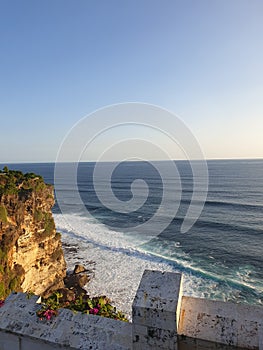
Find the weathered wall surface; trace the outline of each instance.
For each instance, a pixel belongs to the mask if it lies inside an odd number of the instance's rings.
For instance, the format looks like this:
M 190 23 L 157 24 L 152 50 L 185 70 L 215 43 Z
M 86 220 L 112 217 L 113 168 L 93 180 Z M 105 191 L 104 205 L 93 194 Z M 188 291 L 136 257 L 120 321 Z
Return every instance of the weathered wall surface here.
M 168 349 L 173 350 L 177 349 L 177 313 L 180 312 L 180 304 L 181 274 L 175 274 L 175 273 L 145 270 L 133 303 L 133 348 L 137 350 L 143 350 L 152 349 L 156 347 L 160 349 Z
M 255 306 L 210 300 L 188 297 L 183 297 L 181 305 L 180 319 L 178 333 L 190 337 L 211 341 L 228 345 L 242 347 L 250 349 L 263 349 L 263 308 Z
M 254 349 L 263 350 L 263 308 L 245 305 L 187 297 L 183 297 L 180 303 L 180 292 L 181 274 L 165 273 L 157 271 L 145 271 L 133 304 L 133 322 L 129 323 L 92 315 L 77 313 L 62 308 L 57 316 L 50 321 L 38 319 L 36 312 L 40 307 L 35 296 L 29 299 L 24 293 L 11 294 L 0 309 L 0 350 L 49 350 L 58 348 L 75 350 L 79 349 L 136 350 L 158 349 L 175 350 L 213 350 Z
M 51 321 L 41 320 L 36 316 L 36 312 L 40 307 L 36 302 L 38 297 L 27 299 L 26 294 L 19 293 L 17 294 L 11 294 L 4 304 L 0 309 L 0 349 L 3 350 L 50 350 L 58 348 L 62 350 L 65 349 L 90 349 L 127 350 L 132 348 L 132 327 L 130 323 L 115 320 L 94 315 L 87 315 L 79 313 L 75 313 L 66 309 L 61 310 L 58 317 L 53 318 Z

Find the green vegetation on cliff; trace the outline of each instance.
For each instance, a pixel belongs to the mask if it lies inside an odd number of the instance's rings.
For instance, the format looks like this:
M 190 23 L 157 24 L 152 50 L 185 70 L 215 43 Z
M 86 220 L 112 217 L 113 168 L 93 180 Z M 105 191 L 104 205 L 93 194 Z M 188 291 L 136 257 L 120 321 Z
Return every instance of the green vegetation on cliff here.
M 11 270 L 9 265 L 8 262 L 8 253 L 0 249 L 0 299 L 3 299 L 7 296 L 13 291 L 22 291 L 20 287 L 22 280 L 24 271 L 22 270 L 20 266 L 19 269 L 15 269 Z
M 34 190 L 39 191 L 45 187 L 44 181 L 42 177 L 33 173 L 28 173 L 24 174 L 20 171 L 10 170 L 5 166 L 3 170 L 0 170 L 0 196 L 4 194 L 8 194 L 12 195 L 17 194 L 22 194 L 26 190 Z
M 6 208 L 2 205 L 0 205 L 0 222 L 7 223 L 7 213 Z

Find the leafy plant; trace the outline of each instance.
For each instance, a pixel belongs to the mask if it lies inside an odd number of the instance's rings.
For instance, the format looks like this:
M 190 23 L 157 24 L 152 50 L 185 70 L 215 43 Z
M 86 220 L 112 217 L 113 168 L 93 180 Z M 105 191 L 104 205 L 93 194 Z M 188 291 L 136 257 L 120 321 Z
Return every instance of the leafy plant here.
M 87 314 L 91 314 L 111 318 L 124 321 L 127 321 L 127 319 L 123 313 L 119 311 L 111 304 L 110 300 L 106 296 L 102 296 L 90 298 L 88 295 L 83 294 L 76 298 L 70 301 L 66 300 L 67 301 L 63 300 L 63 295 L 57 292 L 55 292 L 48 298 L 43 301 L 41 309 L 37 311 L 37 315 L 42 319 L 50 320 L 52 317 L 57 315 L 60 308 L 64 308 L 72 310 L 74 312 L 81 312 Z

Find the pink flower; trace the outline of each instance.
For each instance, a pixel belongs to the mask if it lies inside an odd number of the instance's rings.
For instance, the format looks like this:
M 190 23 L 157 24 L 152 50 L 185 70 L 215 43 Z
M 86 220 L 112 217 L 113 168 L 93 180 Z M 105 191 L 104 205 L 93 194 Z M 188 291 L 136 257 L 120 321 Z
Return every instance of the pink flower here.
M 96 315 L 99 311 L 99 309 L 97 308 L 92 308 L 94 309 L 90 309 L 89 312 L 91 314 L 92 314 Z
M 48 309 L 44 312 L 44 315 L 48 321 L 49 320 L 53 317 L 51 316 L 54 316 L 56 315 L 56 312 L 54 310 Z
M 0 306 L 1 308 L 4 304 L 4 300 L 0 300 Z

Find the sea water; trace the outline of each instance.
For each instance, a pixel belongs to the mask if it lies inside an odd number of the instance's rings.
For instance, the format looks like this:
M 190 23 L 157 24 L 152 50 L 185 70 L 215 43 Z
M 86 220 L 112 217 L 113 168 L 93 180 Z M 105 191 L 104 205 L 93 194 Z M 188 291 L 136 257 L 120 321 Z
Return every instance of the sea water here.
M 112 174 L 110 186 L 117 199 L 125 202 L 132 198 L 132 183 L 137 179 L 143 179 L 148 187 L 147 197 L 142 206 L 134 211 L 123 213 L 109 209 L 101 201 L 95 190 L 93 179 L 94 163 L 79 163 L 77 175 L 77 189 L 79 196 L 75 197 L 76 188 L 72 188 L 64 178 L 56 179 L 56 194 L 63 203 L 63 214 L 57 202 L 52 210 L 57 228 L 62 234 L 68 268 L 72 268 L 78 262 L 94 268 L 95 276 L 87 287 L 89 295 L 107 294 L 117 306 L 129 315 L 131 314 L 131 305 L 144 269 L 181 272 L 184 276 L 183 289 L 185 295 L 263 305 L 263 160 L 217 160 L 208 162 L 209 179 L 208 195 L 201 215 L 188 233 L 181 233 L 181 226 L 190 203 L 193 191 L 193 178 L 190 164 L 186 161 L 175 161 L 180 177 L 182 191 L 179 208 L 176 215 L 168 226 L 157 235 L 151 236 L 151 227 L 146 238 L 140 231 L 140 225 L 155 215 L 161 204 L 163 192 L 163 180 L 153 164 L 145 162 L 126 162 L 118 164 Z M 8 168 L 30 172 L 34 172 L 43 176 L 46 182 L 54 183 L 54 163 L 42 163 L 40 164 L 10 164 Z M 159 220 L 165 220 L 167 214 L 165 209 L 158 212 Z M 175 184 L 171 180 L 169 185 L 172 189 Z

